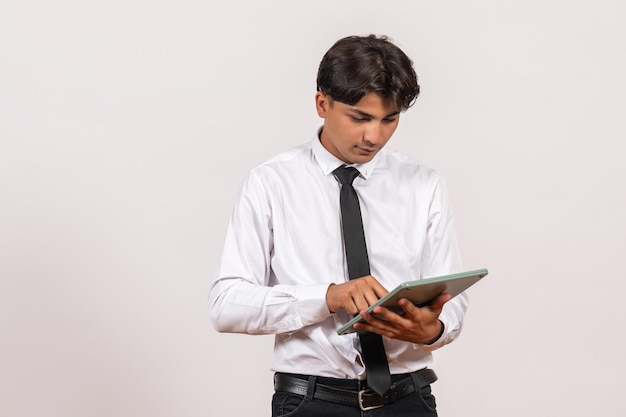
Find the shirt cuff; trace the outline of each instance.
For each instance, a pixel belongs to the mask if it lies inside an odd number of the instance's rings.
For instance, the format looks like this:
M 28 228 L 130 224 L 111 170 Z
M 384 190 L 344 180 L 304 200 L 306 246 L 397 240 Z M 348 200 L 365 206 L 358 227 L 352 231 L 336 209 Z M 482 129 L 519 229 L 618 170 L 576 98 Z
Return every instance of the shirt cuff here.
M 440 348 L 448 343 L 446 335 L 448 330 L 450 327 L 449 319 L 443 313 L 439 315 L 439 319 L 443 325 L 443 330 L 439 338 L 430 344 L 413 344 L 414 349 L 415 349 L 427 352 L 431 352 Z
M 311 285 L 297 286 L 295 294 L 298 303 L 299 315 L 304 326 L 311 325 L 322 321 L 331 315 L 326 302 L 326 294 L 330 284 L 317 284 Z

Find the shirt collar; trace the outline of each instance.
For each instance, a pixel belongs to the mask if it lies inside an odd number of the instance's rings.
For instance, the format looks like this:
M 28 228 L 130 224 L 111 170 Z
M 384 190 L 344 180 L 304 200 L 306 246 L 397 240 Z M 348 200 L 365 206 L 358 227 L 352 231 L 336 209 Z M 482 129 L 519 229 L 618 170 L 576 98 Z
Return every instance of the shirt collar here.
M 362 164 L 347 164 L 334 156 L 325 148 L 324 148 L 319 139 L 319 133 L 321 133 L 321 127 L 317 136 L 312 142 L 312 148 L 313 154 L 318 164 L 324 175 L 330 175 L 337 168 L 343 165 L 352 166 L 356 168 L 364 179 L 367 179 L 372 173 L 376 165 L 379 158 L 379 154 L 385 149 L 382 149 L 375 155 L 373 159 L 366 163 Z

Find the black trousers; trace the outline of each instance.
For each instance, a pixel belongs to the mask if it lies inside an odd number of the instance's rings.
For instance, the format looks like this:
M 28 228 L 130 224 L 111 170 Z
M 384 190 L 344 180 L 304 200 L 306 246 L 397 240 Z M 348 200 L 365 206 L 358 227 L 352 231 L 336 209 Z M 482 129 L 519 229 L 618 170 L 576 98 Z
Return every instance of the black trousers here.
M 431 386 L 427 385 L 413 393 L 407 395 L 394 402 L 372 410 L 363 411 L 358 407 L 334 403 L 312 398 L 313 393 L 308 391 L 306 395 L 300 395 L 283 392 L 275 392 L 272 399 L 272 417 L 437 417 L 436 402 L 431 390 Z M 315 378 L 321 383 L 339 388 L 344 388 L 342 381 L 330 378 L 308 377 Z

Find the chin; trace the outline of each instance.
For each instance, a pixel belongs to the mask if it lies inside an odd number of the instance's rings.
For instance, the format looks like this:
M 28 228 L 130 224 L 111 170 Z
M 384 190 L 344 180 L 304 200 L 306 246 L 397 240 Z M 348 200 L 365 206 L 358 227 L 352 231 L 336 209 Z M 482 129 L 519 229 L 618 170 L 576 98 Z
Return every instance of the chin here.
M 363 164 L 369 162 L 373 159 L 376 154 L 374 153 L 375 154 L 363 155 L 355 155 L 352 159 L 353 163 L 359 164 Z

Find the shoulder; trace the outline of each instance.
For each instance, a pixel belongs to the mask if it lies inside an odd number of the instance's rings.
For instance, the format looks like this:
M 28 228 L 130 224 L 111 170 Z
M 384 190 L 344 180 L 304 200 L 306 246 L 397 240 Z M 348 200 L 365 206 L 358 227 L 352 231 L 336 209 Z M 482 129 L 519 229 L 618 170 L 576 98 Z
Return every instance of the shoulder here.
M 303 159 L 307 159 L 312 153 L 312 147 L 310 142 L 300 145 L 278 154 L 272 158 L 257 166 L 254 170 L 261 170 L 275 168 L 279 168 L 282 166 L 288 166 Z
M 379 166 L 389 172 L 393 176 L 400 180 L 426 182 L 435 184 L 442 181 L 442 176 L 437 170 L 425 164 L 419 160 L 413 157 L 390 148 L 385 147 L 381 151 Z
M 286 180 L 295 176 L 304 168 L 311 165 L 314 161 L 311 142 L 300 145 L 278 154 L 270 159 L 251 169 L 248 174 L 248 181 L 266 185 Z
M 392 149 L 383 149 L 382 159 L 375 169 L 372 179 L 376 178 L 374 182 L 382 188 L 388 188 L 401 197 L 418 199 L 422 203 L 425 201 L 442 201 L 447 199 L 447 186 L 444 178 L 439 171 L 423 163 L 417 159 Z

